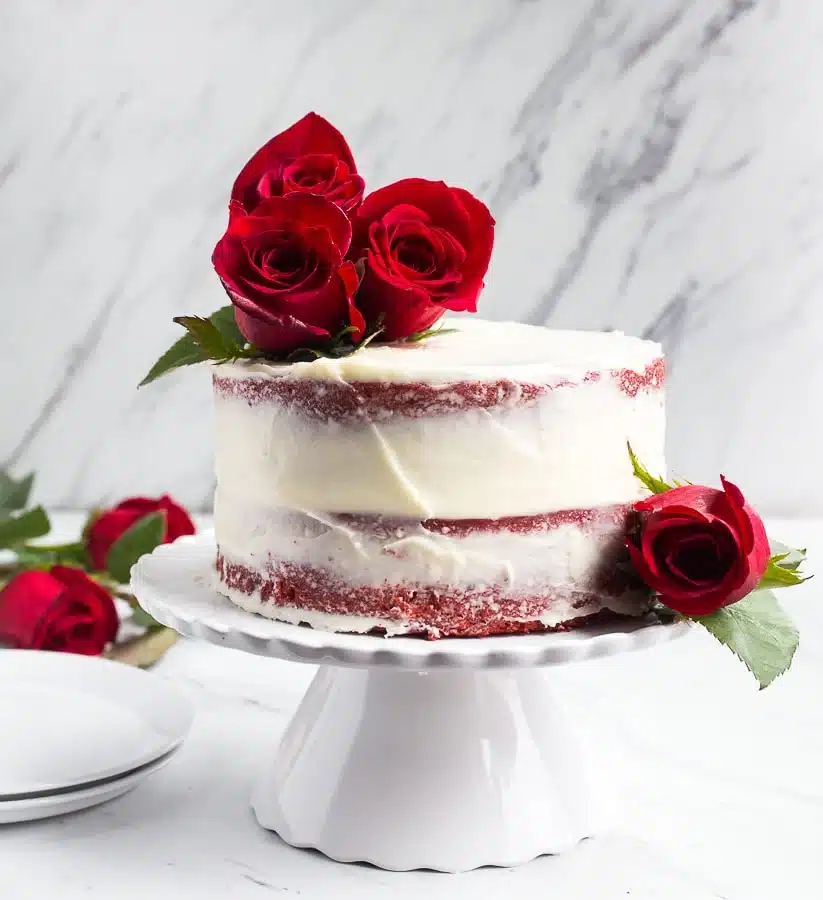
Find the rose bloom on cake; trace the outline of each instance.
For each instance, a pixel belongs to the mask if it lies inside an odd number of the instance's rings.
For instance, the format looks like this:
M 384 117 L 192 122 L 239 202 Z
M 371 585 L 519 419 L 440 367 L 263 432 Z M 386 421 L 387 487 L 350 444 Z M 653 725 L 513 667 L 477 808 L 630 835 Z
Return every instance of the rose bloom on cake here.
M 804 552 L 770 544 L 761 519 L 734 484 L 722 478 L 720 488 L 667 482 L 646 470 L 627 443 L 637 432 L 654 465 L 663 465 L 663 360 L 659 345 L 619 335 L 551 331 L 513 323 L 437 326 L 446 312 L 475 313 L 492 253 L 495 222 L 485 204 L 466 189 L 411 176 L 369 192 L 345 137 L 313 111 L 266 143 L 242 167 L 229 194 L 227 230 L 217 242 L 211 261 L 231 303 L 208 316 L 178 316 L 186 332 L 154 365 L 142 384 L 180 367 L 207 361 L 232 366 L 213 377 L 218 411 L 218 492 L 228 490 L 217 521 L 218 545 L 229 524 L 255 528 L 258 514 L 272 521 L 272 546 L 256 564 L 229 562 L 220 547 L 217 564 L 222 591 L 243 607 L 276 618 L 344 630 L 448 636 L 563 629 L 630 615 L 691 619 L 736 653 L 764 687 L 791 665 L 798 635 L 771 590 L 800 583 Z M 531 457 L 495 455 L 475 471 L 483 446 L 473 442 L 448 479 L 420 470 L 449 516 L 417 498 L 398 500 L 368 483 L 380 461 L 358 435 L 376 437 L 385 454 L 400 452 L 381 432 L 392 427 L 418 462 L 439 438 L 435 424 L 463 411 L 483 410 L 490 436 L 509 429 L 507 417 L 541 402 L 549 404 L 537 419 L 520 423 L 537 459 L 550 459 L 546 446 L 568 438 L 566 405 L 551 406 L 555 392 L 572 390 L 599 397 L 615 415 L 592 424 L 613 481 L 600 487 L 600 496 L 624 496 L 624 503 L 552 506 L 551 474 L 536 466 L 523 485 L 504 473 L 528 467 Z M 238 508 L 252 471 L 256 494 L 263 484 L 287 484 L 287 498 L 274 496 L 267 506 Z M 492 546 L 505 573 L 473 571 L 445 578 L 444 561 L 488 560 Z M 302 487 L 297 471 L 311 484 L 328 479 L 320 505 L 294 498 Z M 448 371 L 450 345 L 470 374 L 441 379 L 435 360 Z M 525 554 L 531 572 L 519 594 L 512 555 Z M 360 582 L 341 577 L 356 564 L 344 556 L 351 543 L 360 548 Z M 497 377 L 481 354 L 494 355 L 502 345 L 510 348 Z M 421 581 L 413 560 L 426 549 L 430 577 Z M 440 461 L 455 447 L 444 425 Z M 272 472 L 264 467 L 260 447 L 272 447 Z M 550 441 L 541 429 L 547 413 L 555 430 Z M 453 480 L 466 477 L 468 491 L 456 494 Z M 585 478 L 578 495 L 592 501 L 592 489 Z M 590 446 L 569 449 L 571 464 Z M 316 451 L 320 460 L 315 474 L 309 461 Z M 341 545 L 332 538 L 340 530 L 348 536 Z M 545 540 L 545 562 L 534 548 Z M 412 356 L 402 346 L 421 343 Z
M 0 548 L 14 554 L 0 569 L 0 644 L 15 648 L 66 652 L 87 655 L 100 655 L 111 648 L 121 627 L 117 604 L 129 611 L 128 621 L 146 630 L 132 639 L 132 645 L 164 629 L 142 612 L 126 589 L 132 564 L 159 545 L 196 532 L 188 511 L 166 494 L 156 499 L 139 496 L 127 498 L 111 508 L 95 511 L 88 519 L 79 540 L 53 545 L 39 540 L 50 533 L 50 521 L 41 507 L 26 509 L 33 482 L 33 475 L 17 481 L 0 471 Z M 140 653 L 141 664 L 150 664 L 169 642 L 155 644 L 155 651 Z

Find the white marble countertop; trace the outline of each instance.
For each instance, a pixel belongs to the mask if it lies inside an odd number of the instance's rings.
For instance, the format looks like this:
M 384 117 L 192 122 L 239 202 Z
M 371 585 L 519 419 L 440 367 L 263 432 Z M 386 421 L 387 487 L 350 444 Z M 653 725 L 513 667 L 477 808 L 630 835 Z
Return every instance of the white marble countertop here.
M 565 697 L 596 760 L 596 778 L 613 797 L 618 813 L 604 831 L 564 856 L 542 858 L 514 870 L 486 869 L 459 875 L 424 873 L 395 874 L 360 865 L 339 865 L 314 852 L 295 850 L 255 824 L 248 802 L 252 779 L 275 744 L 312 676 L 312 667 L 264 659 L 184 640 L 172 649 L 155 671 L 186 691 L 198 710 L 192 734 L 176 760 L 129 795 L 95 809 L 47 821 L 0 827 L 0 868 L 3 900 L 174 898 L 252 900 L 278 894 L 318 900 L 370 900 L 374 898 L 546 898 L 616 900 L 813 900 L 823 884 L 823 721 L 823 609 L 815 580 L 781 595 L 801 630 L 802 642 L 791 672 L 761 694 L 743 668 L 702 633 L 644 652 L 551 670 L 556 687 Z M 770 534 L 810 550 L 810 571 L 823 568 L 823 522 L 770 522 Z M 72 529 L 78 518 L 56 517 L 59 529 Z

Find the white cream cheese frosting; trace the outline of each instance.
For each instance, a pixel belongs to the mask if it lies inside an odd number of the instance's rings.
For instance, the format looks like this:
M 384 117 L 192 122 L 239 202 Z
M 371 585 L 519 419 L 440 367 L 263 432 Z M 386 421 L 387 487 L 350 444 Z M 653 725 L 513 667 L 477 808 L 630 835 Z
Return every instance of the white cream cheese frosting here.
M 585 526 L 575 516 L 546 528 L 510 526 L 450 530 L 454 520 L 495 520 L 626 506 L 646 493 L 633 474 L 626 447 L 628 441 L 651 471 L 665 474 L 663 368 L 660 345 L 615 333 L 554 331 L 538 327 L 460 318 L 446 323 L 457 330 L 414 345 L 370 346 L 346 358 L 293 364 L 241 363 L 215 367 L 216 465 L 215 529 L 223 563 L 257 575 L 247 583 L 222 588 L 238 606 L 272 617 L 347 632 L 380 627 L 389 634 L 417 631 L 427 623 L 331 613 L 288 605 L 288 572 L 322 572 L 339 585 L 355 585 L 379 595 L 396 584 L 455 591 L 493 609 L 496 597 L 508 598 L 507 621 L 540 622 L 549 628 L 603 608 L 629 613 L 645 610 L 646 593 L 599 588 L 598 572 L 622 545 L 624 526 L 621 517 L 597 516 Z M 389 529 L 347 526 L 351 516 L 397 523 Z M 275 605 L 262 590 L 276 576 L 286 591 Z M 535 612 L 534 597 L 547 603 Z
M 355 395 L 361 382 L 417 385 L 448 384 L 442 379 L 495 381 L 528 378 L 527 384 L 553 386 L 528 403 L 484 410 L 469 403 L 446 414 L 414 417 L 387 413 L 350 422 L 310 415 L 298 405 L 274 401 L 251 403 L 239 395 L 216 390 L 216 437 L 217 504 L 258 502 L 298 510 L 381 514 L 419 518 L 494 518 L 629 502 L 644 495 L 628 461 L 627 441 L 651 470 L 663 473 L 665 416 L 662 391 L 658 388 L 627 392 L 620 372 L 641 373 L 661 356 L 659 345 L 614 333 L 559 332 L 533 326 L 460 320 L 458 333 L 441 335 L 419 345 L 369 347 L 350 357 L 284 366 L 246 365 L 221 366 L 215 370 L 221 380 L 259 383 L 272 379 L 345 381 Z
M 289 378 L 353 383 L 375 381 L 396 383 L 419 382 L 438 384 L 470 380 L 493 381 L 500 378 L 538 383 L 549 383 L 563 377 L 577 378 L 590 371 L 631 369 L 639 372 L 663 355 L 660 344 L 616 332 L 558 330 L 512 322 L 494 322 L 473 317 L 445 318 L 443 332 L 418 343 L 380 345 L 372 344 L 347 357 L 279 365 L 266 362 L 239 362 L 229 368 L 238 376 L 259 375 L 266 377 L 285 373 Z M 220 366 L 222 374 L 230 367 Z

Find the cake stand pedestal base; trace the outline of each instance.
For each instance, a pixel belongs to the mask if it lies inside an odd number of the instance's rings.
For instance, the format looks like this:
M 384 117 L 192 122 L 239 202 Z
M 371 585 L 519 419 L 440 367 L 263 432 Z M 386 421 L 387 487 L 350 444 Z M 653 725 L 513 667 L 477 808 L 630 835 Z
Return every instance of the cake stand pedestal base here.
M 560 707 L 552 700 L 542 670 L 413 672 L 322 667 L 317 674 L 285 734 L 275 758 L 256 788 L 252 802 L 259 822 L 292 845 L 316 848 L 338 861 L 366 861 L 390 870 L 429 868 L 444 871 L 461 871 L 484 865 L 513 866 L 545 853 L 564 852 L 590 833 L 589 802 L 582 776 L 579 750 Z
M 489 865 L 512 866 L 539 855 L 564 851 L 592 832 L 590 806 L 583 781 L 581 756 L 568 726 L 546 683 L 551 667 L 653 646 L 687 633 L 687 623 L 661 623 L 653 617 L 616 621 L 563 633 L 432 641 L 331 633 L 269 620 L 234 607 L 215 587 L 213 535 L 205 534 L 160 546 L 132 569 L 132 588 L 142 607 L 160 622 L 188 636 L 255 654 L 321 666 L 255 791 L 253 806 L 260 824 L 295 846 L 316 848 L 339 861 L 366 861 L 394 871 L 424 868 L 453 872 Z

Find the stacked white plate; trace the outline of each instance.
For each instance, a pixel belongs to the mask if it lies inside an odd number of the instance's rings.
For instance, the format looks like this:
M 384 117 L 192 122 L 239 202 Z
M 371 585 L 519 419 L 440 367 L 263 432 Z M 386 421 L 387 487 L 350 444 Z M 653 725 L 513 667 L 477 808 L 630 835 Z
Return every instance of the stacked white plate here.
M 172 760 L 190 729 L 193 713 L 189 703 L 157 676 L 117 662 L 62 653 L 0 650 L 0 824 L 50 817 L 93 806 L 123 795 Z

